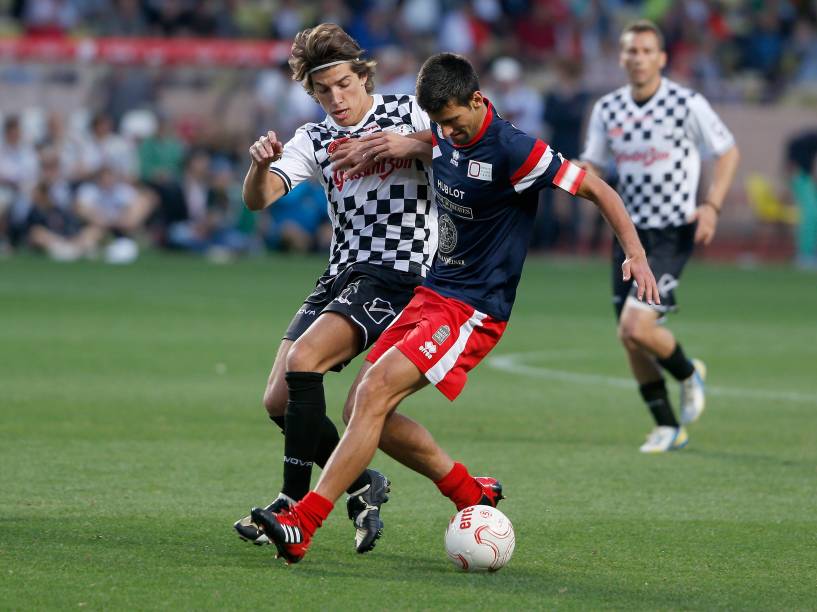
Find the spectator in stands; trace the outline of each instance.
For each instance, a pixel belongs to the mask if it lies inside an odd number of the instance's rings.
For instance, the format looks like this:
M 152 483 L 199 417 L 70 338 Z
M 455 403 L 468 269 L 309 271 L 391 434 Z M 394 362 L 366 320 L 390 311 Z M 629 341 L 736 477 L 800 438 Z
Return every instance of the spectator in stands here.
M 150 185 L 165 184 L 171 181 L 178 181 L 181 175 L 185 152 L 185 144 L 175 133 L 171 121 L 165 116 L 159 116 L 157 132 L 145 138 L 139 143 L 138 150 L 140 177 L 142 181 Z
M 262 227 L 265 245 L 272 250 L 303 253 L 313 251 L 326 251 L 331 243 L 331 226 L 328 222 L 326 196 L 322 188 L 314 182 L 305 182 L 277 201 L 275 205 L 266 209 Z
M 582 64 L 571 60 L 556 61 L 556 77 L 544 100 L 544 111 L 542 117 L 549 130 L 547 142 L 567 159 L 577 159 L 580 153 L 582 125 L 590 102 L 590 95 L 581 86 Z M 532 246 L 542 248 L 554 247 L 561 239 L 572 249 L 576 249 L 578 245 L 581 220 L 581 210 L 582 202 L 574 199 L 564 198 L 554 190 L 547 189 L 540 193 L 541 204 L 537 216 Z
M 37 145 L 41 150 L 41 158 L 43 150 L 47 150 L 49 155 L 55 155 L 57 159 L 59 172 L 62 179 L 75 180 L 72 174 L 78 155 L 78 142 L 66 129 L 64 117 L 60 113 L 54 112 L 49 114 L 46 120 L 45 132 Z
M 113 119 L 105 113 L 98 113 L 92 119 L 89 132 L 80 139 L 77 162 L 73 173 L 76 178 L 84 181 L 93 180 L 104 166 L 114 170 L 118 175 L 129 180 L 137 175 L 138 158 L 134 146 L 128 141 L 113 131 Z
M 96 252 L 105 231 L 99 226 L 85 223 L 71 208 L 60 205 L 53 197 L 52 185 L 45 181 L 41 181 L 35 186 L 32 196 L 32 206 L 25 223 L 28 244 L 34 249 L 41 250 L 57 261 L 73 261 L 85 256 L 93 256 Z
M 501 57 L 494 61 L 490 73 L 496 88 L 496 107 L 502 110 L 502 116 L 523 131 L 532 135 L 542 135 L 542 115 L 543 103 L 541 93 L 531 87 L 524 82 L 522 67 L 516 59 L 509 57 Z
M 133 251 L 136 247 L 135 239 L 145 231 L 145 223 L 153 208 L 153 202 L 120 176 L 114 167 L 103 164 L 93 179 L 81 185 L 78 189 L 76 199 L 77 212 L 82 220 L 114 236 L 120 245 L 128 244 L 128 248 L 122 247 L 123 251 Z
M 3 130 L 3 140 L 0 144 L 0 231 L 5 227 L 9 242 L 16 243 L 20 236 L 20 231 L 30 209 L 32 192 L 38 178 L 39 168 L 36 152 L 32 145 L 24 141 L 20 118 L 13 115 L 5 118 Z M 0 242 L 4 242 L 2 234 L 0 234 Z

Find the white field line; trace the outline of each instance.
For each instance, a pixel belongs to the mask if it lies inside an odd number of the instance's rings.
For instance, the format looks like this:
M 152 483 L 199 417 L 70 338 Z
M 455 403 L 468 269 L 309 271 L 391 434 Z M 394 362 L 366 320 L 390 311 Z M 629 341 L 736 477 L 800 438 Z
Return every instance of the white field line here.
M 592 384 L 628 389 L 635 389 L 636 385 L 634 379 L 575 372 L 525 364 L 526 360 L 533 358 L 579 357 L 580 353 L 576 351 L 551 352 L 535 351 L 536 352 L 513 353 L 490 357 L 485 361 L 489 367 L 514 374 L 583 385 Z M 770 390 L 721 386 L 706 385 L 707 393 L 716 396 L 724 396 L 760 400 L 783 401 L 817 404 L 817 394 L 778 390 Z

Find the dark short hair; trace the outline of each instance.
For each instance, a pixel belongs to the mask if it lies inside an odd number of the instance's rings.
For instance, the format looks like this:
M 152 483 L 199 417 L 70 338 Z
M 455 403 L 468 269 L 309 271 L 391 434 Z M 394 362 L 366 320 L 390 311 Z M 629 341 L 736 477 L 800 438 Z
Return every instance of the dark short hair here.
M 625 35 L 631 33 L 635 34 L 646 33 L 652 33 L 656 38 L 661 51 L 665 51 L 665 42 L 664 37 L 659 27 L 652 21 L 645 19 L 641 19 L 627 25 L 622 32 L 620 39 L 620 42 Z
M 427 112 L 434 113 L 438 112 L 450 102 L 463 106 L 467 105 L 475 92 L 480 89 L 478 78 L 474 69 L 467 59 L 459 55 L 451 53 L 441 53 L 431 57 L 425 62 L 420 70 L 417 80 L 416 91 L 417 100 L 420 107 Z

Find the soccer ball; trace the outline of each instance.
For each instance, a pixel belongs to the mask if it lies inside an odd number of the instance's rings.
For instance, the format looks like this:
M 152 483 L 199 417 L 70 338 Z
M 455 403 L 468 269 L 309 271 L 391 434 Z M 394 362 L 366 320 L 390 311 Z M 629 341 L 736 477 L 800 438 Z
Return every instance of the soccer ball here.
M 457 568 L 466 571 L 497 571 L 509 562 L 515 547 L 515 536 L 512 524 L 508 518 L 498 509 L 485 505 L 469 506 L 453 516 L 448 525 L 445 536 L 445 546 L 448 557 Z

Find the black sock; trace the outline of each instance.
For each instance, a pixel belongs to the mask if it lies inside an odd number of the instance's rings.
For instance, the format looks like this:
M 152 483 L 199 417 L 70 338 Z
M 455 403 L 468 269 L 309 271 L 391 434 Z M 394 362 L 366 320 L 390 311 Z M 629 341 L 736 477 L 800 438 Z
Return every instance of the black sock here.
M 338 430 L 330 418 L 324 415 L 319 426 L 319 439 L 315 454 L 315 463 L 323 468 L 334 450 L 337 446 L 340 440 Z
M 321 424 L 325 417 L 326 410 L 323 385 L 323 375 L 315 372 L 287 372 L 285 376 L 288 385 L 289 397 L 285 419 L 284 478 L 282 493 L 297 501 L 304 497 L 309 490 L 312 468 L 319 442 Z
M 680 344 L 676 342 L 675 348 L 671 355 L 664 359 L 657 359 L 658 363 L 678 381 L 684 380 L 690 377 L 694 372 L 694 367 L 691 361 L 687 358 L 682 349 Z
M 320 424 L 320 433 L 317 448 L 314 457 L 314 463 L 323 468 L 339 442 L 339 435 L 336 426 L 325 414 Z M 366 470 L 350 485 L 346 492 L 350 494 L 361 489 L 371 482 L 371 478 Z M 285 425 L 285 416 L 269 416 L 270 420 L 277 424 L 284 435 L 286 430 Z
M 315 463 L 323 468 L 329 459 L 339 442 L 339 435 L 336 427 L 329 417 L 324 416 L 320 428 L 320 438 L 315 456 Z M 350 485 L 346 492 L 350 494 L 361 489 L 371 482 L 371 478 L 366 470 Z
M 679 425 L 673 412 L 668 396 L 665 382 L 663 378 L 656 381 L 640 385 L 639 390 L 643 399 L 651 412 L 655 421 L 658 426 L 669 426 L 677 428 Z

